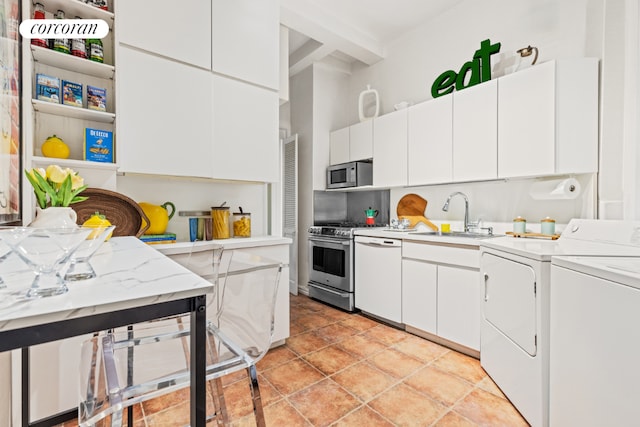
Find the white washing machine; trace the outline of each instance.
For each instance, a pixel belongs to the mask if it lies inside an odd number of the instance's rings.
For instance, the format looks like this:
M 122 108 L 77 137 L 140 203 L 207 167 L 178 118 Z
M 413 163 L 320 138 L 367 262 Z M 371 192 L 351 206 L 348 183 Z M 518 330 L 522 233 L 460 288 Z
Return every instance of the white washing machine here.
M 637 426 L 640 421 L 640 272 L 640 258 L 600 257 L 591 258 L 577 257 L 553 257 L 551 269 L 550 353 L 550 426 L 557 427 L 572 425 L 587 426 Z
M 528 422 L 535 427 L 549 425 L 549 325 L 551 274 L 551 257 L 556 256 L 640 256 L 640 244 L 631 243 L 631 237 L 636 229 L 640 229 L 640 222 L 573 219 L 565 228 L 558 240 L 552 240 L 506 237 L 483 240 L 480 247 L 481 267 L 484 282 L 483 311 L 481 334 L 481 365 Z

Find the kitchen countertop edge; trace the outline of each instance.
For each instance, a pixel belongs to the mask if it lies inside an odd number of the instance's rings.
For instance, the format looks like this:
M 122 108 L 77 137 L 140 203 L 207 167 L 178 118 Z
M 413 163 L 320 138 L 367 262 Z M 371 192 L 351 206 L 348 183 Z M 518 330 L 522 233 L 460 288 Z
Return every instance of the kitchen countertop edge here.
M 386 238 L 397 239 L 405 241 L 414 241 L 432 244 L 450 244 L 471 246 L 478 248 L 484 239 L 480 239 L 461 237 L 452 237 L 436 236 L 420 235 L 416 234 L 414 230 L 408 231 L 399 231 L 387 229 L 381 229 L 370 229 L 356 230 L 354 233 L 355 236 L 362 236 Z
M 260 236 L 262 237 L 239 238 L 222 239 L 206 241 L 188 242 L 179 242 L 168 244 L 149 245 L 165 255 L 169 255 L 182 254 L 192 252 L 199 252 L 209 250 L 216 245 L 222 245 L 227 250 L 240 249 L 254 247 L 272 246 L 276 245 L 291 244 L 293 240 L 287 237 L 269 236 Z

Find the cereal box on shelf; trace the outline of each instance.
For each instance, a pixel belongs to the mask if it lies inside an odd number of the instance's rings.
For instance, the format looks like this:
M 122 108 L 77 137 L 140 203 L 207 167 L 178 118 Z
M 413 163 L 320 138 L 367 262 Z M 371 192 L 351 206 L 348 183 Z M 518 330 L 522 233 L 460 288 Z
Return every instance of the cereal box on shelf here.
M 44 74 L 38 73 L 36 76 L 36 98 L 37 100 L 55 103 L 60 103 L 60 79 L 56 77 L 51 76 Z
M 106 111 L 106 106 L 107 102 L 106 97 L 106 89 L 87 85 L 87 108 L 90 109 L 100 111 Z
M 85 144 L 84 151 L 84 160 L 91 161 L 113 163 L 113 134 L 111 131 L 89 128 L 85 128 L 85 135 L 84 140 Z
M 62 82 L 63 104 L 78 107 L 83 107 L 83 86 L 84 85 L 64 80 Z

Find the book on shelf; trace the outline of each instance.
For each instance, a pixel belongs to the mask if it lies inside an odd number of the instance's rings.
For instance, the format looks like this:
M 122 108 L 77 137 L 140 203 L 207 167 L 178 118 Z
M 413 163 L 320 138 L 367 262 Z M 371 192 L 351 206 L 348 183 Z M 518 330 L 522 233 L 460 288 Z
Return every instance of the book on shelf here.
M 83 85 L 78 83 L 71 82 L 66 80 L 62 80 L 62 94 L 63 104 L 66 105 L 83 108 Z
M 157 243 L 161 242 L 164 243 L 171 243 L 176 241 L 176 233 L 167 233 L 163 234 L 157 234 L 143 235 L 138 238 L 146 243 L 152 242 Z
M 56 77 L 47 75 L 46 74 L 38 73 L 36 76 L 36 100 L 60 104 L 60 79 Z
M 114 159 L 113 154 L 113 132 L 106 130 L 90 128 L 85 128 L 84 143 L 84 160 L 100 162 L 113 163 Z
M 105 112 L 106 110 L 107 99 L 106 98 L 106 89 L 93 86 L 87 84 L 87 108 L 93 110 Z
M 171 244 L 176 243 L 176 240 L 162 240 L 158 241 L 144 241 L 144 243 L 149 245 L 164 244 Z

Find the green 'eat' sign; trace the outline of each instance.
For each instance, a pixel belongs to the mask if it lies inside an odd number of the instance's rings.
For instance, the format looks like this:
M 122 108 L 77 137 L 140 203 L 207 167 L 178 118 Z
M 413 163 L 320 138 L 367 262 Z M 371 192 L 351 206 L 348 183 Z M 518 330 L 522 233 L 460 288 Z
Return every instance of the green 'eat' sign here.
M 491 71 L 490 56 L 500 51 L 501 43 L 491 44 L 489 39 L 482 41 L 480 49 L 474 53 L 473 60 L 464 63 L 458 73 L 452 70 L 446 71 L 437 77 L 431 88 L 431 93 L 433 98 L 448 94 L 456 90 L 460 90 L 491 80 Z M 465 86 L 465 79 L 470 72 L 470 76 L 467 84 Z

